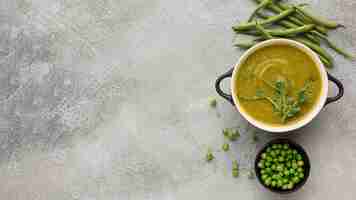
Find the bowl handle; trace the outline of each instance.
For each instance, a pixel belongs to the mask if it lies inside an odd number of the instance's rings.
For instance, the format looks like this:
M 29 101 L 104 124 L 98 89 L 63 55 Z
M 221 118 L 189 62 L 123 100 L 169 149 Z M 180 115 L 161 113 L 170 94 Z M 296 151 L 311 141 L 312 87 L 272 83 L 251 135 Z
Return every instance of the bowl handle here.
M 329 80 L 335 84 L 338 88 L 338 94 L 336 96 L 332 97 L 328 97 L 326 101 L 324 106 L 328 105 L 329 104 L 337 101 L 343 96 L 344 92 L 344 87 L 340 80 L 339 80 L 328 73 L 327 72 L 328 78 Z
M 232 95 L 226 93 L 222 91 L 221 86 L 220 88 L 220 83 L 226 78 L 232 77 L 232 75 L 234 68 L 231 69 L 227 72 L 218 77 L 215 83 L 215 87 L 217 92 L 220 96 L 224 98 L 228 101 L 233 105 L 235 105 L 233 99 Z

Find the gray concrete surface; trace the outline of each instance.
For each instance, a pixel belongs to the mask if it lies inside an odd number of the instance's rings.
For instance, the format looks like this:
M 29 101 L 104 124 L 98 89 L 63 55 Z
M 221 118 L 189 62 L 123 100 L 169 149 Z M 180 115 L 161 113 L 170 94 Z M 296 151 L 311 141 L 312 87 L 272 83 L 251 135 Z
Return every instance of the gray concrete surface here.
M 244 20 L 254 6 L 251 0 L 180 0 L 0 0 L 0 200 L 68 200 L 72 199 L 89 200 L 125 200 L 232 199 L 273 200 L 277 199 L 302 200 L 351 200 L 356 196 L 356 87 L 356 65 L 336 55 L 336 67 L 331 72 L 344 82 L 346 89 L 345 98 L 338 103 L 327 107 L 309 126 L 295 132 L 290 136 L 304 146 L 310 155 L 312 163 L 311 177 L 303 189 L 296 193 L 286 196 L 275 195 L 265 190 L 254 180 L 248 180 L 243 169 L 238 180 L 230 177 L 231 159 L 238 158 L 242 168 L 250 168 L 256 149 L 273 137 L 250 127 L 228 103 L 219 98 L 218 106 L 215 111 L 207 106 L 207 97 L 216 95 L 212 84 L 216 77 L 231 67 L 243 52 L 232 47 L 233 34 L 229 27 L 235 22 Z M 354 0 L 313 0 L 307 2 L 322 14 L 345 24 L 347 28 L 331 33 L 331 37 L 340 45 L 355 53 L 356 27 L 356 4 Z M 242 133 L 241 139 L 233 145 L 230 154 L 216 153 L 217 160 L 210 164 L 205 163 L 203 159 L 208 145 L 218 149 L 223 142 L 221 128 L 239 126 Z M 257 144 L 251 143 L 251 131 L 256 131 L 261 139 Z

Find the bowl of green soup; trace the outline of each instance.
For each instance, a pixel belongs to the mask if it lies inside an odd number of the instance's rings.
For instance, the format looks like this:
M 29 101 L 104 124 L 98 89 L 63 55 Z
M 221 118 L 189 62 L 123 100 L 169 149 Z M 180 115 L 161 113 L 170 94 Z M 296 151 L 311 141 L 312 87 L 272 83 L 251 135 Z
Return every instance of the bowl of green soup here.
M 250 123 L 256 127 L 269 132 L 286 132 L 298 129 L 304 126 L 313 120 L 325 106 L 340 99 L 343 95 L 344 91 L 342 83 L 327 72 L 317 54 L 303 44 L 292 40 L 284 39 L 271 39 L 253 46 L 242 55 L 234 68 L 225 73 L 218 78 L 215 85 L 217 93 L 234 105 L 242 116 Z M 220 85 L 225 78 L 231 78 L 231 95 L 223 92 Z M 328 97 L 329 81 L 332 81 L 338 88 L 338 92 L 336 96 L 332 97 Z

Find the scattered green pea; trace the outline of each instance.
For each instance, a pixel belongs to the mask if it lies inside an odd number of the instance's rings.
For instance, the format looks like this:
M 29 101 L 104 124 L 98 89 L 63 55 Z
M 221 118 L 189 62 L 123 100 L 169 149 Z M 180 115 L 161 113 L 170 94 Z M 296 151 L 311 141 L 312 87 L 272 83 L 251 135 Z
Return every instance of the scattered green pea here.
M 209 162 L 213 160 L 215 158 L 211 150 L 212 149 L 208 149 L 208 151 L 206 155 L 206 161 Z
M 256 133 L 255 132 L 251 133 L 254 134 L 252 136 L 252 140 L 253 142 L 257 142 L 259 139 Z
M 222 147 L 222 150 L 226 152 L 229 151 L 230 147 L 228 143 L 224 143 Z
M 255 178 L 255 174 L 253 170 L 249 170 L 247 175 L 248 179 L 254 179 Z
M 217 105 L 217 101 L 215 97 L 209 97 L 208 100 L 210 107 L 215 108 Z
M 232 169 L 238 170 L 239 169 L 239 165 L 237 160 L 234 160 L 232 163 Z
M 232 172 L 232 176 L 236 178 L 239 176 L 239 170 L 234 170 L 233 168 Z
M 238 131 L 238 130 L 233 129 L 229 128 L 225 128 L 224 130 L 223 128 L 223 135 L 228 139 L 231 141 L 236 141 L 238 138 L 239 140 L 240 134 Z

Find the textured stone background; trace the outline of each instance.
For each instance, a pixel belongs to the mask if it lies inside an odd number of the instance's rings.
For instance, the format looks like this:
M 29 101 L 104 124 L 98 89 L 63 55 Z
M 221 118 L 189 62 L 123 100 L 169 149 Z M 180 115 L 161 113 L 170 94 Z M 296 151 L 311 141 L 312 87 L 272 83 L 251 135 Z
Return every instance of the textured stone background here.
M 351 199 L 355 196 L 356 174 L 356 66 L 336 55 L 336 67 L 331 72 L 343 81 L 346 87 L 346 94 L 343 100 L 326 108 L 309 126 L 297 131 L 291 136 L 306 148 L 312 160 L 311 176 L 303 190 L 288 196 L 280 196 L 267 192 L 254 180 L 249 180 L 243 173 L 239 179 L 233 179 L 230 175 L 230 158 L 238 158 L 243 168 L 250 168 L 257 148 L 272 137 L 257 130 L 261 139 L 258 144 L 251 144 L 251 135 L 246 133 L 253 130 L 228 103 L 220 99 L 217 110 L 208 109 L 207 97 L 214 95 L 213 83 L 216 77 L 231 67 L 242 53 L 232 47 L 233 34 L 229 27 L 236 21 L 244 20 L 254 6 L 251 0 L 149 0 L 0 0 L 0 198 L 8 200 L 62 200 L 79 199 L 83 200 L 106 199 L 158 200 L 193 199 L 266 199 L 312 200 Z M 355 0 L 311 0 L 311 7 L 323 14 L 346 25 L 348 29 L 341 29 L 331 35 L 336 43 L 355 53 L 356 27 L 356 5 Z M 230 156 L 218 152 L 215 163 L 206 164 L 203 159 L 207 146 L 219 147 L 223 143 L 221 128 L 239 126 L 243 136 L 233 147 Z

